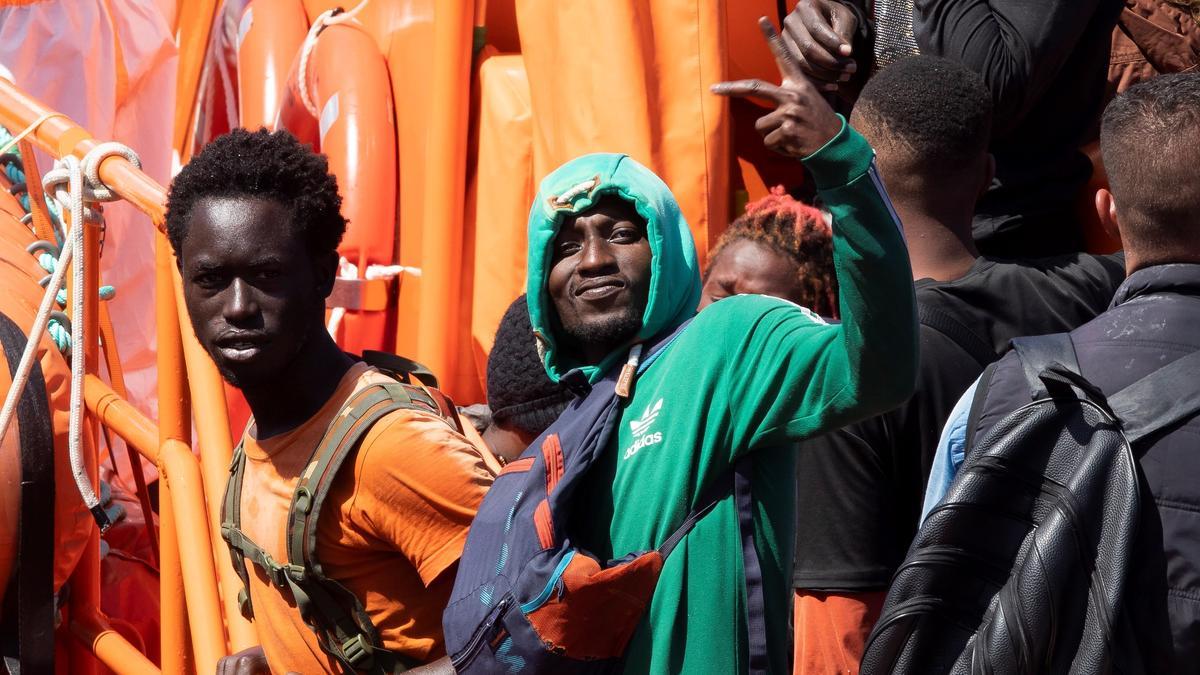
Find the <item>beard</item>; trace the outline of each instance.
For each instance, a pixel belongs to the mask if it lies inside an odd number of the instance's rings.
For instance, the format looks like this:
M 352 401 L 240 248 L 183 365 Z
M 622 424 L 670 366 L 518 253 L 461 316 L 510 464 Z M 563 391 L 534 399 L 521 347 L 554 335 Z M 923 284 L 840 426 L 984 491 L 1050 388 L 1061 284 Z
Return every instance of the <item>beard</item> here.
M 585 345 L 603 347 L 610 352 L 633 340 L 642 327 L 642 308 L 634 305 L 626 305 L 618 312 L 605 316 L 587 320 L 576 317 L 574 322 L 561 322 L 563 348 L 576 355 L 581 353 L 581 347 Z

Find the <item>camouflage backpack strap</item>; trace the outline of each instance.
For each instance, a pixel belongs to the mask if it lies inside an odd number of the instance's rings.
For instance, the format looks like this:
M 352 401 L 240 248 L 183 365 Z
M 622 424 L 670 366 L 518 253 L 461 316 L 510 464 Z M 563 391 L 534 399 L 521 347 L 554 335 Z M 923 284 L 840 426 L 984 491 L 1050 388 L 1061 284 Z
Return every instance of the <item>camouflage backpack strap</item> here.
M 249 593 L 249 573 L 246 564 L 247 557 L 257 564 L 264 564 L 271 558 L 241 531 L 240 507 L 245 464 L 244 433 L 235 450 L 229 471 L 230 473 L 222 505 L 221 520 L 221 535 L 230 548 L 232 566 L 242 582 L 242 587 L 238 593 L 238 602 L 241 613 L 248 619 L 254 618 Z
M 317 522 L 322 508 L 336 476 L 346 459 L 352 455 L 365 435 L 376 422 L 394 411 L 407 409 L 433 413 L 445 419 L 436 400 L 421 388 L 399 382 L 367 386 L 350 399 L 318 445 L 294 491 L 287 527 L 287 563 L 283 576 L 305 621 L 316 633 L 322 648 L 350 672 L 361 671 L 380 673 L 401 672 L 414 665 L 395 653 L 382 648 L 379 634 L 359 599 L 342 585 L 326 575 L 316 555 Z

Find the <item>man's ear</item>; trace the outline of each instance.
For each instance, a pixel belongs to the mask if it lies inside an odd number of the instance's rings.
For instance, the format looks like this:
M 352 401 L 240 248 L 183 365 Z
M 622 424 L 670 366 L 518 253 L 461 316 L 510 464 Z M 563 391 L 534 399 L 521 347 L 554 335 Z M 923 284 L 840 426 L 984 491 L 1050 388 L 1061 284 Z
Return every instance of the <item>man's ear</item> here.
M 1121 237 L 1117 214 L 1115 198 L 1107 188 L 1100 188 L 1095 195 L 1095 206 L 1099 221 L 1105 232 L 1114 240 L 1121 241 Z
M 314 263 L 315 280 L 320 297 L 327 299 L 332 292 L 338 269 L 340 257 L 336 250 L 316 257 Z
M 983 180 L 979 190 L 978 197 L 981 199 L 990 188 L 995 177 L 996 169 L 996 163 L 994 155 L 987 153 L 985 159 L 985 170 L 983 176 Z

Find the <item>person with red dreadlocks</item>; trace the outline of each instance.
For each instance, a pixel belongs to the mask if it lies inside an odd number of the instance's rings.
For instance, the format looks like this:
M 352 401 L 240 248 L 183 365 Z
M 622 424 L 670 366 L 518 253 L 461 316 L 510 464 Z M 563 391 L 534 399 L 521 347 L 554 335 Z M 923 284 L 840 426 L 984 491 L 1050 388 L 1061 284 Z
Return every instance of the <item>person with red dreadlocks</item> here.
M 765 197 L 747 205 L 744 214 L 731 223 L 710 254 L 710 262 L 704 277 L 699 310 L 725 297 L 743 294 L 767 295 L 791 301 L 827 319 L 838 319 L 837 281 L 833 265 L 831 228 L 821 211 L 792 198 L 782 186 L 777 186 Z

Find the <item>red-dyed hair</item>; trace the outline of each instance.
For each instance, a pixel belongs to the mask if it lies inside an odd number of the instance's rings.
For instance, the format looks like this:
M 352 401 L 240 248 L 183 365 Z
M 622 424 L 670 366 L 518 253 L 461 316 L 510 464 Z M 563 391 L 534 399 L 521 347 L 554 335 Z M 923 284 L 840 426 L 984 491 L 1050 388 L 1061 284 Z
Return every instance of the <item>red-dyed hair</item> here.
M 832 231 L 820 210 L 792 198 L 782 186 L 776 186 L 763 198 L 746 205 L 745 213 L 734 221 L 720 238 L 710 255 L 710 268 L 726 247 L 736 241 L 750 241 L 770 248 L 795 261 L 801 289 L 800 304 L 825 317 L 838 318 L 838 290 L 832 255 Z

